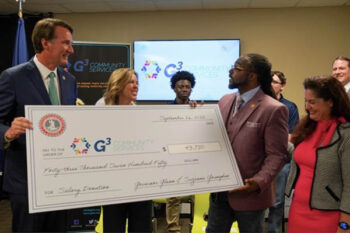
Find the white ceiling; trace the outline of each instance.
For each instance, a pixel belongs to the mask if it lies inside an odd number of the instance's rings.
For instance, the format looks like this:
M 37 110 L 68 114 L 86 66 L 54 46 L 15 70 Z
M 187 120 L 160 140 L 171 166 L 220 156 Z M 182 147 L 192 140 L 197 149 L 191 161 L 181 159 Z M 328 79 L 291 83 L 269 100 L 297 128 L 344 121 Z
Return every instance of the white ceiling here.
M 200 10 L 223 9 L 246 8 L 273 8 L 296 7 L 313 7 L 336 6 L 350 6 L 350 0 L 26 0 L 23 4 L 23 13 L 44 13 L 48 12 L 59 13 L 72 13 L 95 12 L 112 12 L 135 11 L 155 11 L 178 10 Z M 0 14 L 17 13 L 19 4 L 16 0 L 0 0 Z

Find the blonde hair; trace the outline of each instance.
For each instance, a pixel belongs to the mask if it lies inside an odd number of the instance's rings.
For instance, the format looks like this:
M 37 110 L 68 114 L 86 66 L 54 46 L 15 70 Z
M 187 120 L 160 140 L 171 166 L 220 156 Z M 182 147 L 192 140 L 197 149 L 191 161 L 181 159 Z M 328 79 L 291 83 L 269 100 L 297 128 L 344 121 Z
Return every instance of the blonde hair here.
M 108 105 L 118 105 L 119 103 L 119 96 L 120 94 L 126 86 L 132 79 L 133 75 L 137 76 L 137 75 L 134 70 L 127 68 L 120 68 L 113 71 L 110 76 L 107 84 L 107 88 L 104 95 L 105 104 Z

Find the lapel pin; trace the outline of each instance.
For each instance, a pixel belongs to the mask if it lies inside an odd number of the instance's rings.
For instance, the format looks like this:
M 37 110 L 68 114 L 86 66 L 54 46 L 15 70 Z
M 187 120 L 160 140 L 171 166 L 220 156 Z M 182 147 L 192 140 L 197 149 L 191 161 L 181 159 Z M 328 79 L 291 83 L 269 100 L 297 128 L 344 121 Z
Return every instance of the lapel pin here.
M 255 106 L 255 104 L 251 104 L 251 108 L 254 108 Z
M 66 79 L 65 76 L 62 76 L 62 79 L 65 80 Z

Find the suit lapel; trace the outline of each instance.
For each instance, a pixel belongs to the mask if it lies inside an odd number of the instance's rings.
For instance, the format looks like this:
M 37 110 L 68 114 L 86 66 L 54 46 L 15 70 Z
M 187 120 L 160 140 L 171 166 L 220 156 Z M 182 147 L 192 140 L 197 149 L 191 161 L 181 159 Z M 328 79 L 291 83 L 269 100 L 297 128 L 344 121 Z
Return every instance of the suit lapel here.
M 234 123 L 234 127 L 232 131 L 231 143 L 232 143 L 239 132 L 246 122 L 253 112 L 255 112 L 258 108 L 262 99 L 263 99 L 264 93 L 260 88 L 259 91 L 254 95 L 252 99 L 251 99 L 241 108 L 240 109 L 234 117 L 233 119 Z
M 43 99 L 46 105 L 51 105 L 51 101 L 50 101 L 48 93 L 40 73 L 32 59 L 29 63 L 28 69 L 29 73 L 27 77 L 29 77 L 30 80 L 33 84 L 37 91 Z
M 67 102 L 67 98 L 62 98 L 68 96 L 69 96 L 68 90 L 70 89 L 68 88 L 67 87 L 68 83 L 67 78 L 64 74 L 65 73 L 61 67 L 57 67 L 57 70 L 59 85 L 60 99 L 61 105 L 65 105 L 72 104 Z
M 66 77 L 65 79 L 65 76 L 61 73 L 64 73 L 59 69 L 61 68 L 57 67 L 57 72 L 59 84 L 60 100 L 61 105 L 62 105 L 66 104 L 61 101 L 65 101 L 64 100 L 63 96 L 65 95 L 65 88 L 64 86 Z
M 237 94 L 232 94 L 226 103 L 221 109 L 222 110 L 221 115 L 222 113 L 222 118 L 227 128 L 227 122 L 228 122 L 230 117 L 232 117 L 231 115 L 233 107 L 234 107 L 234 103 L 236 95 Z

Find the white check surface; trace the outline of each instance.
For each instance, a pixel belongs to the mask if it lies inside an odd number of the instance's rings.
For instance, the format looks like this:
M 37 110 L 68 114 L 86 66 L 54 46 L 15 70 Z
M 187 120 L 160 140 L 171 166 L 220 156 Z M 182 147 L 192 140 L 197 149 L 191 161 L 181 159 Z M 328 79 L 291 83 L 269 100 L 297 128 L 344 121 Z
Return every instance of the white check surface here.
M 229 190 L 242 185 L 242 181 L 218 106 L 208 104 L 192 109 L 186 105 L 157 105 L 121 106 L 26 106 L 26 116 L 33 124 L 33 130 L 26 130 L 27 148 L 29 208 L 30 213 L 117 203 L 121 203 L 175 196 L 190 195 L 198 193 L 212 192 Z M 50 121 L 50 115 L 59 116 L 56 120 Z

